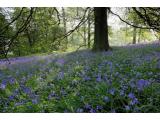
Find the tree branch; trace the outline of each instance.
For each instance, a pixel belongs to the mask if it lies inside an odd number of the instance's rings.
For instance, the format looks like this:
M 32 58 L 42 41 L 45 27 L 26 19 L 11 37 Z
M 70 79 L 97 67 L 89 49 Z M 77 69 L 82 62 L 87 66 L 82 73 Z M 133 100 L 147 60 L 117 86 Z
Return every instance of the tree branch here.
M 3 34 L 10 25 L 18 19 L 21 15 L 24 9 L 24 7 L 23 7 L 20 12 L 10 23 L 5 26 L 0 30 L 0 34 Z
M 5 58 L 7 58 L 8 53 L 11 48 L 11 46 L 16 38 L 17 38 L 20 33 L 24 31 L 27 27 L 27 26 L 31 20 L 33 12 L 34 12 L 34 8 L 31 8 L 30 13 L 27 18 L 27 19 L 21 27 L 20 29 L 19 27 L 19 29 L 16 33 L 11 39 L 8 45 L 8 49 L 4 51 L 6 52 L 3 54 L 5 54 Z
M 110 10 L 109 10 L 111 14 L 112 14 L 116 16 L 123 22 L 133 27 L 143 29 L 156 29 L 153 27 L 145 27 L 139 26 L 132 24 L 127 21 L 123 20 L 119 15 Z

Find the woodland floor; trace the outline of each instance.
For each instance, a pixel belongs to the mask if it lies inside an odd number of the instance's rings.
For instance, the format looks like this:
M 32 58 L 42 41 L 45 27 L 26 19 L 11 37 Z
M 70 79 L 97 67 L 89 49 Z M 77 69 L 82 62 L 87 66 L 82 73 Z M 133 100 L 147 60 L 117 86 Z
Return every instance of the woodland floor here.
M 0 112 L 160 112 L 160 42 L 154 42 L 149 44 L 143 44 L 118 47 L 113 47 L 113 51 L 92 53 L 90 50 L 82 50 L 75 52 L 61 54 L 55 53 L 48 55 L 30 56 L 24 57 L 10 58 L 10 64 L 5 60 L 0 60 Z

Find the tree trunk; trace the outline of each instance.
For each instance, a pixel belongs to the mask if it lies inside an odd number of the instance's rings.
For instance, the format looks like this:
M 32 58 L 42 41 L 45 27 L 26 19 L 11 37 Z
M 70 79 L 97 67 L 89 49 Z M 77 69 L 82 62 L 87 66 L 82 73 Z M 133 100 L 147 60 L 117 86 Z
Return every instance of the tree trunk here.
M 139 32 L 138 43 L 140 43 L 141 35 L 141 29 L 139 29 Z
M 107 15 L 107 8 L 103 7 L 95 7 L 94 10 L 95 24 L 94 22 L 95 26 L 94 39 L 94 43 L 93 50 L 96 51 L 107 51 L 109 49 L 108 34 L 108 30 Z
M 76 10 L 77 14 L 76 12 L 78 18 L 79 14 L 79 7 L 77 7 Z
M 127 28 L 127 24 L 124 25 L 126 25 L 125 28 L 125 43 L 127 40 L 127 35 L 128 33 Z
M 84 23 L 83 33 L 84 39 L 84 44 L 86 47 L 86 38 L 87 40 L 86 35 L 86 24 Z
M 131 43 L 136 44 L 136 28 L 134 26 L 133 31 L 133 42 Z
M 91 27 L 90 18 L 90 14 L 88 14 L 88 48 L 90 48 L 90 31 Z
M 64 30 L 64 34 L 68 33 L 67 32 L 66 18 L 65 10 L 62 6 L 62 12 L 63 22 Z M 67 37 L 63 40 L 65 40 L 65 48 L 64 49 L 66 50 L 68 46 L 68 37 Z

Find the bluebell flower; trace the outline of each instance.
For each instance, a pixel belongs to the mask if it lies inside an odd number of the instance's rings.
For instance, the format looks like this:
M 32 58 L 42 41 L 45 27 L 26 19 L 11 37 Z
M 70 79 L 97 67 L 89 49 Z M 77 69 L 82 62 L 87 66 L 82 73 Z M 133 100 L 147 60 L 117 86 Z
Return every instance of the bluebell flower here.
M 22 102 L 18 102 L 13 105 L 18 106 L 25 104 Z
M 54 91 L 50 93 L 48 97 L 48 99 L 53 99 L 51 98 L 56 97 L 56 95 L 55 91 Z
M 15 83 L 15 79 L 14 78 L 11 78 L 10 77 L 9 82 L 11 85 Z
M 135 97 L 133 93 L 129 93 L 128 96 L 130 99 L 134 99 Z
M 64 65 L 65 61 L 62 57 L 61 59 L 58 59 L 56 63 L 61 66 Z
M 85 75 L 84 78 L 85 81 L 88 81 L 92 79 L 90 77 Z
M 108 65 L 110 66 L 110 70 L 112 73 L 113 69 L 113 63 L 110 61 L 108 61 Z
M 97 82 L 101 82 L 102 81 L 101 76 L 101 74 L 99 72 L 98 75 L 96 79 Z
M 98 110 L 102 110 L 103 108 L 103 106 L 101 106 L 97 105 L 96 108 Z
M 81 108 L 79 108 L 75 111 L 78 113 L 82 113 L 84 110 Z
M 67 94 L 65 90 L 63 89 L 61 89 L 60 93 L 64 96 L 68 95 Z
M 9 98 L 9 100 L 12 100 L 16 97 L 14 95 L 10 95 Z
M 137 86 L 138 90 L 142 90 L 150 84 L 149 81 L 141 79 L 142 80 L 138 80 L 137 82 Z
M 21 88 L 24 93 L 29 94 L 31 93 L 31 89 L 27 87 L 23 86 Z
M 131 88 L 134 88 L 136 86 L 134 82 L 132 80 L 129 84 Z
M 62 80 L 64 77 L 64 72 L 60 71 L 62 72 L 59 72 L 58 77 L 58 79 Z
M 38 102 L 37 98 L 33 99 L 32 100 L 33 105 L 34 104 L 38 104 Z
M 85 66 L 84 72 L 85 70 L 85 72 L 89 71 L 90 67 L 89 66 Z
M 103 76 L 104 80 L 106 80 L 107 82 L 108 78 L 107 75 L 105 75 Z
M 124 90 L 120 90 L 120 96 L 124 96 L 125 94 Z
M 16 89 L 13 91 L 13 95 L 16 96 L 20 93 L 19 90 L 20 89 Z
M 104 99 L 105 102 L 109 102 L 110 101 L 109 97 L 105 96 Z
M 93 107 L 91 105 L 87 104 L 83 107 L 86 109 L 90 109 L 89 110 Z
M 130 106 L 126 105 L 125 108 L 126 111 L 130 110 Z
M 92 113 L 96 113 L 96 110 L 94 109 L 90 109 L 90 111 L 88 112 Z
M 6 84 L 1 83 L 0 85 L 0 89 L 4 90 L 6 88 Z
M 115 76 L 118 76 L 119 74 L 119 72 L 117 72 L 116 71 Z
M 136 98 L 135 98 L 130 101 L 130 105 L 134 105 L 139 103 L 138 99 Z
M 109 90 L 109 93 L 112 95 L 116 94 L 115 93 L 115 89 L 113 88 Z

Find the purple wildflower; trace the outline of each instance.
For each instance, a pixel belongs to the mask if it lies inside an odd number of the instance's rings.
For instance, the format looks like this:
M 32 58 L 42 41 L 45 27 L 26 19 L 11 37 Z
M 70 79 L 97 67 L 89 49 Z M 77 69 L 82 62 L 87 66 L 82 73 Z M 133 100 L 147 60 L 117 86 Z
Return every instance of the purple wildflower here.
M 0 85 L 0 89 L 4 90 L 6 87 L 6 85 L 2 83 Z
M 53 92 L 49 94 L 48 99 L 51 99 L 56 96 L 56 94 L 53 90 Z
M 24 93 L 29 94 L 31 93 L 31 89 L 27 87 L 23 86 L 21 88 Z
M 109 102 L 110 101 L 109 97 L 105 96 L 104 99 L 105 102 Z
M 108 78 L 107 75 L 105 75 L 103 76 L 104 80 L 106 80 L 107 82 Z
M 14 99 L 14 95 L 10 95 L 9 98 L 9 100 L 13 100 Z
M 108 65 L 110 66 L 110 70 L 112 73 L 113 69 L 113 63 L 110 61 L 108 61 Z
M 130 106 L 126 105 L 125 108 L 126 111 L 130 110 Z
M 149 85 L 149 81 L 141 79 L 142 80 L 138 80 L 137 82 L 137 86 L 138 90 L 143 90 L 143 88 Z
M 39 103 L 38 102 L 37 98 L 33 99 L 32 98 L 32 103 L 35 104 Z
M 62 66 L 63 64 L 64 66 L 65 60 L 63 59 L 58 59 L 57 62 L 57 64 Z
M 130 101 L 130 105 L 134 105 L 140 102 L 137 100 L 139 99 L 135 98 Z
M 64 77 L 64 72 L 60 71 L 62 72 L 59 72 L 58 77 L 58 79 L 62 80 Z
M 135 86 L 135 84 L 132 80 L 129 84 L 131 88 L 134 88 Z
M 128 96 L 130 99 L 134 99 L 135 97 L 133 93 L 129 93 Z
M 112 95 L 116 94 L 115 93 L 115 89 L 113 88 L 109 90 L 109 93 Z
M 96 108 L 98 110 L 102 110 L 104 108 L 101 106 L 97 105 Z
M 19 106 L 24 104 L 24 102 L 19 102 L 15 103 L 15 106 Z
M 90 77 L 85 75 L 84 78 L 85 81 L 89 81 L 91 78 Z
M 81 108 L 79 108 L 75 111 L 78 113 L 82 113 L 84 110 Z
M 92 113 L 96 113 L 96 110 L 92 109 L 88 112 Z
M 64 96 L 68 95 L 67 94 L 65 90 L 63 89 L 61 89 L 60 93 Z
M 98 75 L 96 79 L 97 82 L 101 82 L 102 81 L 101 76 L 101 74 L 99 72 Z
M 86 109 L 90 109 L 89 110 L 93 107 L 91 105 L 87 104 L 83 107 Z
M 11 78 L 10 77 L 9 82 L 11 85 L 15 83 L 15 79 L 14 78 Z
M 16 89 L 13 91 L 13 95 L 16 96 L 20 93 L 19 90 L 20 89 Z
M 120 96 L 124 96 L 125 94 L 124 90 L 120 90 Z

